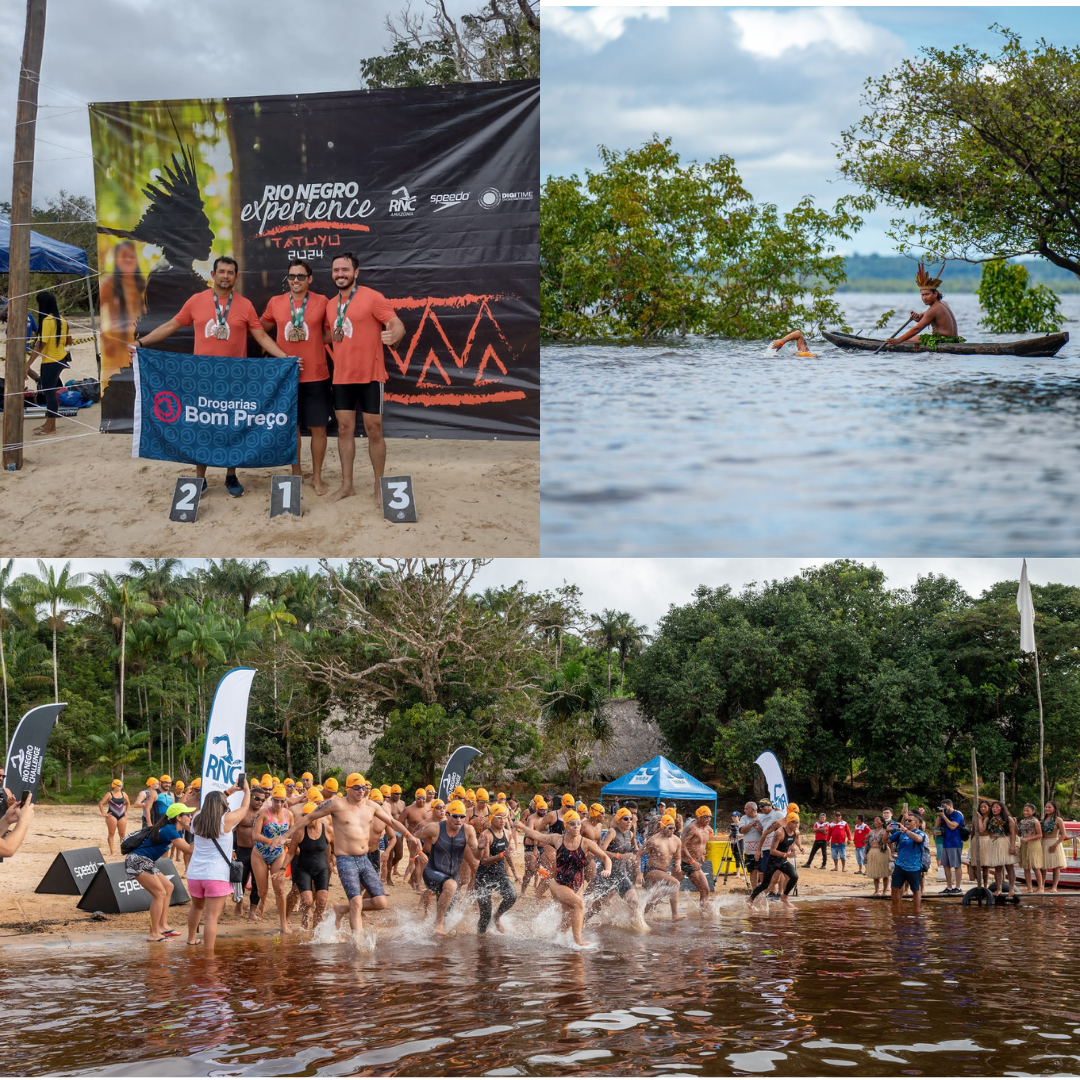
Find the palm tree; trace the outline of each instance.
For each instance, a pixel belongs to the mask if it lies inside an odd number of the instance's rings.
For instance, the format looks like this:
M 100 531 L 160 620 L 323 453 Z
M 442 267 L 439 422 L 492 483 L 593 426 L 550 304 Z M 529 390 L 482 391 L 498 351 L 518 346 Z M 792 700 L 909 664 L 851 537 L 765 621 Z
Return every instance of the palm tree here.
M 226 600 L 239 597 L 242 603 L 242 617 L 247 618 L 255 596 L 265 591 L 273 585 L 274 579 L 266 560 L 251 561 L 232 559 L 221 559 L 216 562 L 211 559 L 206 575 L 208 586 L 214 594 Z
M 125 765 L 134 765 L 149 754 L 145 746 L 149 739 L 149 731 L 112 731 L 105 735 L 90 734 L 86 737 L 102 752 L 95 760 L 95 764 L 107 764 L 112 775 L 123 781 Z
M 5 739 L 4 744 L 5 754 L 10 742 L 7 658 L 5 654 L 3 632 L 10 625 L 4 608 L 19 615 L 22 607 L 20 593 L 11 579 L 15 560 L 11 558 L 0 570 L 0 681 L 3 685 Z
M 275 724 L 279 722 L 278 705 L 278 661 L 277 644 L 284 639 L 290 627 L 296 626 L 298 620 L 286 607 L 284 598 L 273 602 L 265 598 L 260 605 L 248 617 L 248 623 L 256 630 L 264 634 L 269 632 L 271 639 L 271 648 L 273 680 L 273 696 Z M 286 747 L 286 765 L 288 772 L 292 773 L 290 727 L 287 715 L 280 729 L 285 739 Z
M 117 728 L 122 731 L 125 727 L 124 710 L 127 631 L 129 622 L 133 622 L 143 615 L 156 614 L 157 608 L 150 602 L 148 594 L 132 579 L 115 578 L 107 572 L 92 574 L 95 619 L 111 632 L 119 649 L 119 662 L 117 670 L 118 693 L 117 706 Z
M 57 642 L 58 632 L 66 630 L 67 624 L 61 612 L 62 606 L 67 614 L 81 613 L 81 606 L 87 602 L 92 594 L 92 589 L 81 584 L 84 575 L 70 573 L 71 561 L 65 563 L 59 575 L 52 566 L 38 559 L 38 577 L 27 574 L 19 578 L 17 583 L 20 587 L 27 602 L 35 607 L 45 606 L 49 613 L 45 623 L 52 633 L 52 644 L 54 701 L 59 702 L 58 681 Z
M 178 558 L 153 558 L 145 560 L 130 560 L 127 573 L 120 576 L 125 580 L 133 581 L 147 594 L 151 602 L 159 607 L 177 600 L 182 594 L 182 583 L 178 575 L 183 567 L 183 561 Z
M 620 693 L 624 693 L 626 659 L 630 656 L 638 654 L 643 646 L 647 638 L 647 626 L 635 623 L 630 613 L 621 613 L 619 622 L 616 631 L 615 646 L 619 653 L 620 665 Z
M 584 664 L 572 659 L 555 671 L 542 687 L 541 721 L 547 744 L 562 756 L 568 770 L 571 790 L 576 791 L 596 745 L 606 747 L 614 737 L 614 729 L 603 708 L 605 697 L 602 688 L 591 681 Z
M 596 625 L 589 635 L 596 644 L 605 651 L 607 662 L 607 695 L 611 696 L 611 653 L 616 645 L 620 626 L 624 620 L 629 618 L 628 614 L 614 611 L 609 609 L 604 609 L 602 613 L 592 615 L 592 620 Z
M 186 658 L 195 669 L 198 691 L 198 714 L 201 727 L 204 719 L 202 684 L 203 674 L 213 659 L 225 664 L 227 658 L 223 643 L 228 637 L 228 632 L 222 628 L 222 619 L 211 598 L 201 606 L 189 599 L 162 611 L 162 629 L 168 644 L 169 659 Z

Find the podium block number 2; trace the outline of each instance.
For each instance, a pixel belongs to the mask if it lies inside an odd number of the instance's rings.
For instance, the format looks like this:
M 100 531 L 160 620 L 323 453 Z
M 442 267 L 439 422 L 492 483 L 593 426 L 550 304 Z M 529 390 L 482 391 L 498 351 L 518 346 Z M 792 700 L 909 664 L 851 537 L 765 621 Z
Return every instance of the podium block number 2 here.
M 381 489 L 384 517 L 393 522 L 417 522 L 417 516 L 412 484 L 410 476 L 396 476 L 381 478 Z
M 202 490 L 202 480 L 197 478 L 182 478 L 177 479 L 169 516 L 171 521 L 182 522 L 192 522 L 196 521 Z

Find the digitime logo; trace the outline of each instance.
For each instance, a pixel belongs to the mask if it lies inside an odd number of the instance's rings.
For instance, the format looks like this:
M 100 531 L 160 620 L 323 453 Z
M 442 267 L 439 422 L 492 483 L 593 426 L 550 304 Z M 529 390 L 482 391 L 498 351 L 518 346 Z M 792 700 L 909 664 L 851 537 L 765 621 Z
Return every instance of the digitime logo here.
M 469 201 L 470 196 L 470 192 L 458 192 L 456 193 L 434 194 L 430 196 L 431 203 L 436 204 L 434 212 L 439 212 L 451 206 Z
M 531 201 L 534 197 L 533 190 L 509 191 L 502 191 L 498 188 L 490 187 L 481 192 L 478 198 L 479 205 L 485 210 L 492 210 L 507 202 Z
M 403 185 L 393 190 L 390 202 L 390 215 L 396 217 L 414 216 L 418 197 L 410 195 L 407 187 Z

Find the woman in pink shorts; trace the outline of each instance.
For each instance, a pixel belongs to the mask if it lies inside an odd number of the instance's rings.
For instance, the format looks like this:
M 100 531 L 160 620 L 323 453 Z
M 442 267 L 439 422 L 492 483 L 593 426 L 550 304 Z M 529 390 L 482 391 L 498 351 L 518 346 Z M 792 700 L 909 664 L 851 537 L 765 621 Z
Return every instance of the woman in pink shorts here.
M 188 946 L 197 945 L 204 940 L 207 956 L 213 956 L 218 921 L 227 901 L 234 893 L 230 879 L 230 868 L 234 848 L 233 831 L 249 810 L 250 791 L 245 778 L 243 786 L 244 799 L 237 809 L 230 810 L 226 793 L 219 791 L 209 792 L 202 799 L 199 813 L 194 818 L 191 825 L 194 843 L 187 874 L 187 888 L 193 902 L 188 921 Z M 200 921 L 204 921 L 204 939 L 196 937 Z

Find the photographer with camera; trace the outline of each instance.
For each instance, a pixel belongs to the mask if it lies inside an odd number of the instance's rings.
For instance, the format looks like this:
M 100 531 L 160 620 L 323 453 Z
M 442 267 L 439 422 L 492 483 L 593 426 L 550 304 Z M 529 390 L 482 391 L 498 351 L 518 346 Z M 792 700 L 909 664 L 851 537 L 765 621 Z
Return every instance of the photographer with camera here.
M 11 805 L 0 819 L 0 858 L 6 858 L 14 855 L 22 844 L 34 816 L 35 811 L 33 802 L 27 801 L 24 806 Z
M 962 870 L 961 859 L 963 844 L 964 817 L 961 812 L 955 810 L 951 800 L 945 799 L 937 809 L 937 816 L 935 827 L 943 830 L 941 855 L 939 861 L 944 870 L 946 883 L 943 895 L 958 895 L 963 891 L 960 887 Z
M 893 834 L 896 852 L 896 858 L 891 880 L 891 895 L 893 915 L 901 914 L 901 895 L 906 884 L 911 890 L 915 916 L 920 915 L 923 866 L 923 851 L 928 841 L 920 819 L 911 811 L 905 810 L 901 821 Z

